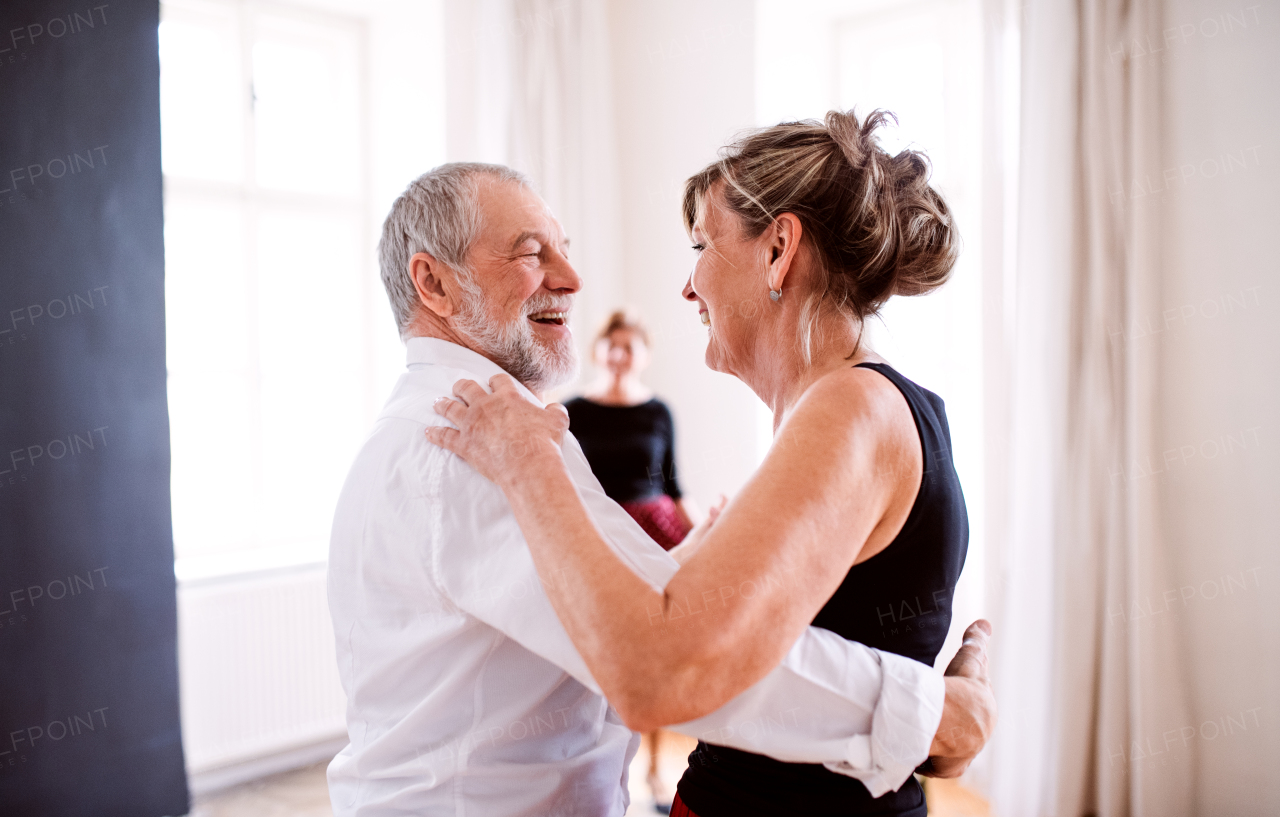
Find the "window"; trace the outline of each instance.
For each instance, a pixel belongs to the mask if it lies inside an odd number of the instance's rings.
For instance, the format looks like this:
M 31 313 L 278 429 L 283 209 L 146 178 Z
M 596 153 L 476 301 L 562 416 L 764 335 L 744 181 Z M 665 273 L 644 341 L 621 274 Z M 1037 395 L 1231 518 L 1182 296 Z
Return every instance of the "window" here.
M 360 21 L 254 3 L 179 0 L 164 3 L 160 30 L 162 127 L 165 192 L 166 294 L 174 533 L 179 572 L 206 574 L 274 564 L 323 560 L 334 506 L 349 463 L 384 395 L 376 392 L 371 299 L 382 297 L 372 265 L 365 158 L 365 30 Z

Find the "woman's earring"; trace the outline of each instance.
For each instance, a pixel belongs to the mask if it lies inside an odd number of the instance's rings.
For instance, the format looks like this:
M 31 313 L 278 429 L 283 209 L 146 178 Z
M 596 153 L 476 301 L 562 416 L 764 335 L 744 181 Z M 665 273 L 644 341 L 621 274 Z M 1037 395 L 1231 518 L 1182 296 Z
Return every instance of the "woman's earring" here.
M 771 298 L 775 302 L 780 301 L 781 295 L 781 290 L 773 290 L 771 289 L 769 293 Z

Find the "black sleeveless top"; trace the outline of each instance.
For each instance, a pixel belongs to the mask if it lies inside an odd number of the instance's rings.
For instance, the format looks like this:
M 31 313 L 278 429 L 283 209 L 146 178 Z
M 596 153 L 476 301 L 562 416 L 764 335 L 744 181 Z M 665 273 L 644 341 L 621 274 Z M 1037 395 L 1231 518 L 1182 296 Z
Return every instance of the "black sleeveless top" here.
M 898 388 L 910 407 L 922 444 L 923 472 L 917 497 L 899 534 L 884 550 L 851 568 L 843 582 L 812 622 L 845 638 L 933 665 L 950 626 L 953 591 L 963 566 L 968 544 L 967 512 L 952 460 L 950 438 L 942 399 L 883 364 L 865 363 L 858 365 L 879 372 Z M 923 789 L 913 776 L 897 791 L 874 799 L 859 780 L 828 770 L 820 764 L 789 764 L 765 756 L 700 742 L 677 789 L 684 804 L 700 817 L 774 817 L 778 815 L 896 815 L 900 817 L 926 817 Z

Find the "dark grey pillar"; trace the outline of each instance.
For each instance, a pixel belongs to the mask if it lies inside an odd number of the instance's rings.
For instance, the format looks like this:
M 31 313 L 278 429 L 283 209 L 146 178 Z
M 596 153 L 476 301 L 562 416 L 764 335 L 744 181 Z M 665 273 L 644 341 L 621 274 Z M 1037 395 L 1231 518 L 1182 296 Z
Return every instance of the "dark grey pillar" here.
M 188 808 L 178 708 L 175 589 L 169 498 L 157 28 L 156 2 L 83 3 L 7 0 L 0 7 L 0 814 L 147 817 L 184 814 Z

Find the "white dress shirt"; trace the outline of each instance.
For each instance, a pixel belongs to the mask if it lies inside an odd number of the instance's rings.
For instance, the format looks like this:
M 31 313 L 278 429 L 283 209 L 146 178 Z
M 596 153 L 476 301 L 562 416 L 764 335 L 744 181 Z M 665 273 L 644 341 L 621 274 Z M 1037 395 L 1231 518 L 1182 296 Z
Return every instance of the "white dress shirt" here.
M 438 339 L 416 338 L 408 341 L 408 367 L 354 463 L 338 502 L 331 540 L 328 589 L 351 740 L 327 769 L 336 817 L 390 817 L 396 815 L 620 817 L 628 805 L 627 768 L 639 742 L 607 703 L 544 594 L 525 540 L 503 492 L 456 456 L 427 442 L 424 427 L 448 424 L 432 408 L 463 377 L 485 385 L 501 368 L 475 352 Z M 877 796 L 900 786 L 925 758 L 941 715 L 945 685 L 934 669 L 903 657 L 874 650 L 811 626 L 772 673 L 713 714 L 673 729 L 693 737 L 794 762 L 819 763 L 859 779 Z M 604 495 L 575 439 L 566 434 L 564 458 L 591 515 L 621 559 L 656 588 L 664 588 L 679 566 L 622 508 Z M 672 612 L 695 617 L 718 601 L 713 597 L 678 600 Z

